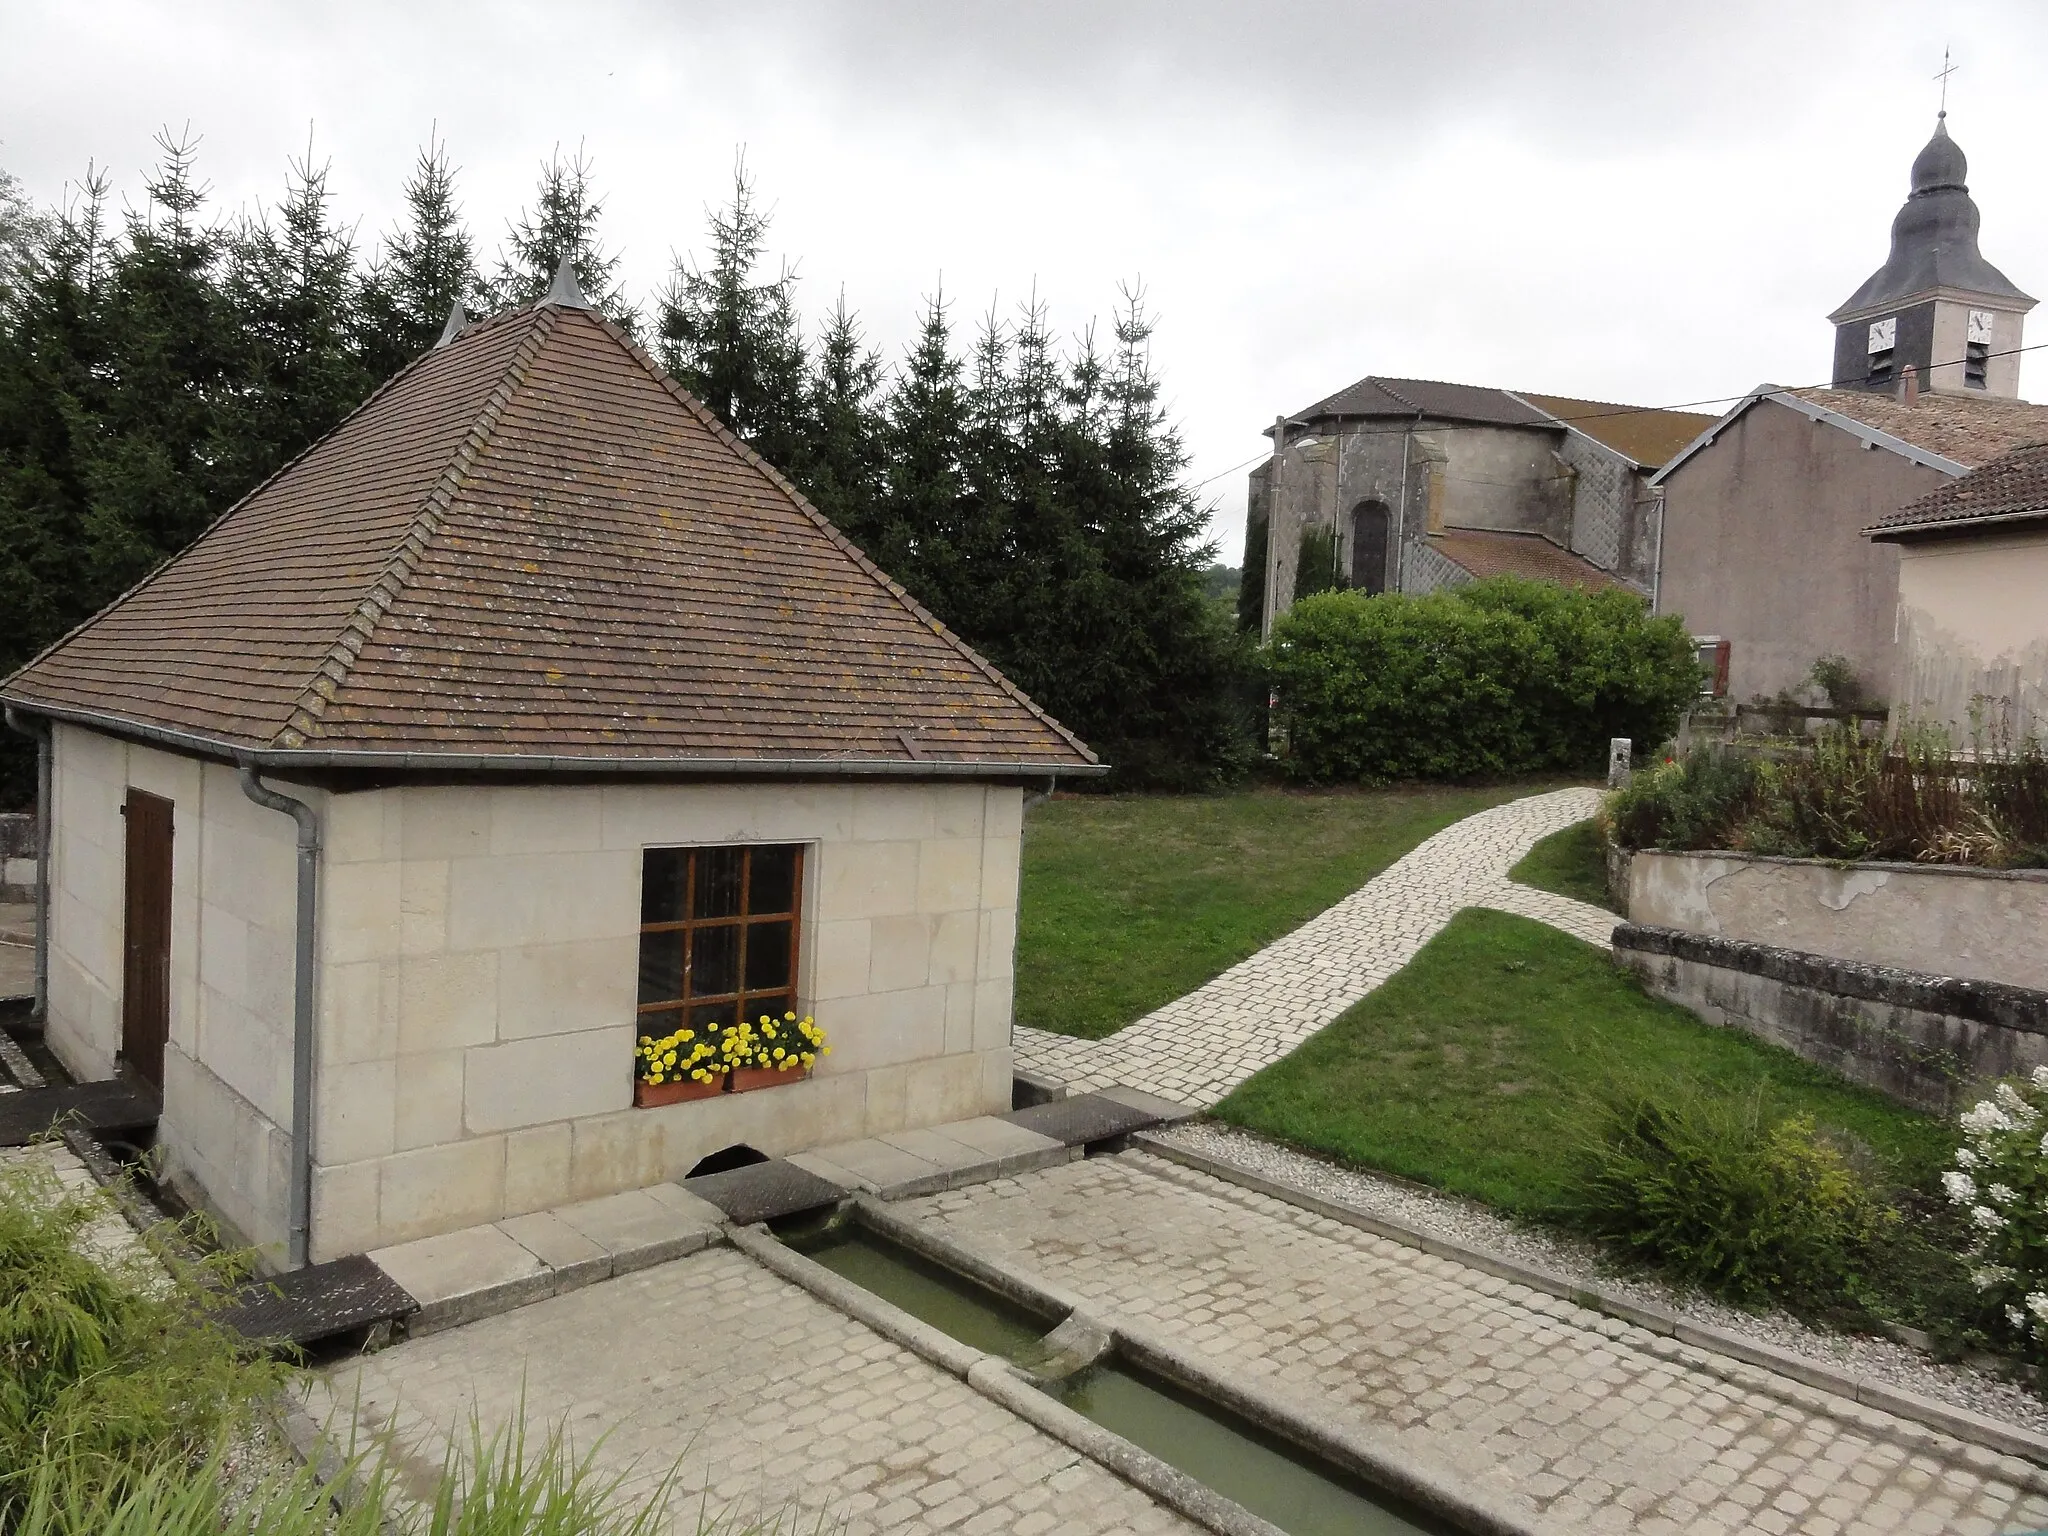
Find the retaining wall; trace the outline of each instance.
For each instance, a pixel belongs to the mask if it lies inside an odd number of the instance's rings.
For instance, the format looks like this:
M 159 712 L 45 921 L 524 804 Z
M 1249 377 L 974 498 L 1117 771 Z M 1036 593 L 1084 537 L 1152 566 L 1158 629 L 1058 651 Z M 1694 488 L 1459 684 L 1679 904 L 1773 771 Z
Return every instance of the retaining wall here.
M 1710 1023 L 1740 1028 L 1911 1106 L 1939 1114 L 1950 1114 L 1973 1097 L 1982 1082 L 2048 1064 L 2048 991 L 1848 961 L 1745 941 L 1629 922 L 1617 927 L 1612 941 L 1616 963 L 1638 975 L 1651 993 L 1685 1007 Z
M 1628 917 L 1635 923 L 1708 935 L 1911 972 L 1972 978 L 2048 990 L 2048 870 L 2003 871 L 1900 863 L 1839 863 L 1715 852 L 1644 851 L 1637 852 L 1628 863 Z

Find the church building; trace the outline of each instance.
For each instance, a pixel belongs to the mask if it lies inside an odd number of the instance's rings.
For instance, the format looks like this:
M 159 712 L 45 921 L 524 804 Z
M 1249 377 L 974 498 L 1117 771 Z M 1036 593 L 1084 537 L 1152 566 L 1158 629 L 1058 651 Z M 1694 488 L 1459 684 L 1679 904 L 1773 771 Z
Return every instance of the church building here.
M 1900 545 L 1865 535 L 1907 505 L 2020 444 L 2048 438 L 2048 408 L 2018 399 L 2024 319 L 2035 303 L 1979 250 L 1980 213 L 1966 185 L 1967 159 L 1946 128 L 1945 112 L 1911 166 L 1909 194 L 1892 223 L 1890 256 L 1829 318 L 1836 327 L 1832 387 L 1790 389 L 1767 383 L 1754 389 L 1649 480 L 1663 500 L 1661 570 L 1654 584 L 1658 611 L 1682 615 L 1696 638 L 1725 647 L 1727 693 L 1742 699 L 1798 688 L 1822 655 L 1846 657 L 1873 699 L 1900 697 Z
M 1507 573 L 1591 588 L 1621 585 L 1650 598 L 1654 590 L 1659 518 L 1649 476 L 1712 421 L 1706 416 L 1453 383 L 1368 376 L 1268 428 L 1274 451 L 1250 476 L 1243 614 L 1256 607 L 1262 637 L 1296 598 L 1337 585 L 1364 591 L 1422 592 Z

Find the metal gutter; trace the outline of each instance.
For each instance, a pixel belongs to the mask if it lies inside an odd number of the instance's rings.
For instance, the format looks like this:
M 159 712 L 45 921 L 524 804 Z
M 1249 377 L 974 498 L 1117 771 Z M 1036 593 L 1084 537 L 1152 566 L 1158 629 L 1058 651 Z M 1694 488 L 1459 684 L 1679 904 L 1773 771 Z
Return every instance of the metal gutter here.
M 1101 763 L 869 758 L 751 758 L 581 756 L 570 754 L 544 754 L 252 748 L 192 732 L 20 697 L 7 703 L 10 710 L 21 710 L 182 752 L 281 774 L 330 771 L 579 774 L 607 776 L 762 777 L 871 777 L 921 779 L 988 778 L 1033 780 L 1049 776 L 1093 777 L 1108 773 L 1111 765 Z
M 288 1267 L 297 1271 L 308 1264 L 312 1157 L 313 1081 L 315 1030 L 316 905 L 319 869 L 320 827 L 317 814 L 310 805 L 261 784 L 255 764 L 245 761 L 239 764 L 239 779 L 245 795 L 255 803 L 291 816 L 297 827 L 297 890 L 296 894 L 290 1146 L 291 1171 L 288 1198 Z
M 1876 542 L 1938 537 L 1946 535 L 1966 535 L 1986 527 L 2003 528 L 2015 524 L 2048 521 L 2048 507 L 1993 514 L 1982 514 L 1912 523 L 1874 524 L 1863 528 L 1864 535 Z
M 48 722 L 30 723 L 12 704 L 4 709 L 6 725 L 37 742 L 37 869 L 35 891 L 34 998 L 32 1018 L 39 1028 L 47 1025 L 49 997 L 49 945 L 50 883 L 52 859 L 53 734 Z

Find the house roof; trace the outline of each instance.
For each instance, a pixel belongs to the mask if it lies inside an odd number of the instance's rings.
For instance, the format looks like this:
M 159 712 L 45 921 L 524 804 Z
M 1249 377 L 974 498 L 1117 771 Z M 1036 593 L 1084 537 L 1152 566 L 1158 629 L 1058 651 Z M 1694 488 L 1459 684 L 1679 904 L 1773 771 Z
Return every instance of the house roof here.
M 1651 478 L 1651 485 L 1659 485 L 1758 402 L 1767 400 L 1848 432 L 1871 444 L 1951 475 L 1959 475 L 2017 445 L 2048 436 L 2048 405 L 1976 395 L 1924 392 L 1910 405 L 1891 394 L 1822 387 L 1789 390 L 1765 383 L 1750 392 Z
M 1621 404 L 1522 392 L 1519 397 L 1566 425 L 1594 439 L 1642 468 L 1656 469 L 1681 451 L 1715 419 L 1704 413 L 1633 407 Z
M 1618 578 L 1537 534 L 1463 529 L 1450 529 L 1426 536 L 1428 544 L 1479 580 L 1502 574 L 1540 580 L 1563 586 L 1581 586 L 1591 590 L 1626 586 Z
M 1411 419 L 1420 416 L 1481 424 L 1550 426 L 1552 421 L 1542 412 L 1507 391 L 1496 388 L 1435 381 L 1368 376 L 1289 417 L 1290 422 L 1304 423 L 1319 419 L 1389 417 Z
M 2048 520 L 2048 441 L 2036 441 L 2022 445 L 1941 486 L 1864 529 L 1867 534 L 1880 541 L 1999 529 L 2015 524 Z
M 582 304 L 551 298 L 474 325 L 406 368 L 324 439 L 225 514 L 190 548 L 0 685 L 6 704 L 271 766 L 504 769 L 945 774 L 1101 771 L 1090 751 L 914 601 L 622 333 Z

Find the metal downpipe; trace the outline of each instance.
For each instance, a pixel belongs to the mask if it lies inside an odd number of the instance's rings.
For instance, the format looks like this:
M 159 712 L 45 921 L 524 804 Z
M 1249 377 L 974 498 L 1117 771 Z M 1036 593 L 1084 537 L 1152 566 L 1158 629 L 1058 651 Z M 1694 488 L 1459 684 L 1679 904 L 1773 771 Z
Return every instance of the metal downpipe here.
M 36 825 L 37 869 L 35 890 L 34 999 L 32 1019 L 37 1028 L 47 1028 L 49 1000 L 49 925 L 53 810 L 53 732 L 48 720 L 34 721 L 10 706 L 4 710 L 6 723 L 17 732 L 34 740 L 37 745 L 37 813 Z
M 308 1263 L 312 1158 L 316 906 L 320 843 L 320 820 L 311 806 L 264 785 L 254 764 L 244 759 L 238 766 L 242 790 L 255 803 L 291 816 L 297 826 L 297 883 L 295 933 L 292 1098 L 287 1265 L 296 1271 Z

